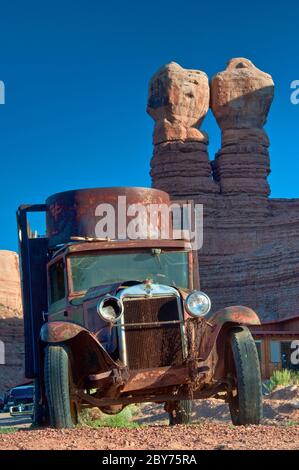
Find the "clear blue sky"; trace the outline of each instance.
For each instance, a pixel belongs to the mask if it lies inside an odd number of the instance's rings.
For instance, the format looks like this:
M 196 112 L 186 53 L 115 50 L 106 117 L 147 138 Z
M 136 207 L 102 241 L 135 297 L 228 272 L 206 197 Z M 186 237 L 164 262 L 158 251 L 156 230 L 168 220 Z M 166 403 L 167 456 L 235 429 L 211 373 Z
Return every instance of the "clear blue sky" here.
M 228 59 L 241 56 L 249 58 L 260 68 L 272 74 L 276 84 L 276 95 L 266 128 L 271 140 L 271 184 L 273 197 L 299 197 L 299 106 L 290 104 L 290 82 L 299 78 L 299 45 L 298 36 L 299 6 L 297 2 L 251 1 L 247 7 L 236 1 L 225 2 L 189 0 L 129 1 L 72 0 L 32 1 L 18 1 L 0 2 L 0 79 L 6 84 L 6 104 L 0 106 L 1 210 L 0 249 L 16 249 L 15 210 L 20 203 L 39 203 L 52 193 L 73 188 L 118 185 L 150 186 L 149 163 L 152 151 L 151 139 L 153 124 L 151 118 L 145 113 L 148 82 L 153 73 L 163 64 L 173 60 L 185 67 L 201 69 L 211 76 L 224 68 Z M 212 158 L 219 146 L 219 130 L 210 113 L 201 127 L 210 134 L 210 154 Z

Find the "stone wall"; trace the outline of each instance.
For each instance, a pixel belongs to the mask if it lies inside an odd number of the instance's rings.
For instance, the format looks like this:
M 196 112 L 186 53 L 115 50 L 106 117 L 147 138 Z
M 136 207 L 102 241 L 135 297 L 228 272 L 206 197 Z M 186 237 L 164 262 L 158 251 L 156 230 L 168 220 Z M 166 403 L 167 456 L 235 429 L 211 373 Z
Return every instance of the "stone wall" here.
M 270 199 L 267 177 L 270 171 L 270 161 L 268 152 L 269 140 L 263 128 L 274 96 L 274 84 L 271 76 L 257 69 L 248 59 L 239 58 L 230 60 L 225 71 L 217 74 L 209 84 L 203 72 L 186 70 L 174 63 L 162 67 L 152 79 L 149 88 L 148 111 L 155 121 L 154 150 L 151 166 L 152 186 L 169 192 L 173 199 L 189 198 L 204 205 L 204 243 L 199 255 L 201 286 L 211 297 L 214 310 L 229 305 L 244 304 L 255 309 L 262 319 L 274 319 L 298 314 L 297 304 L 299 297 L 299 200 Z M 221 148 L 211 162 L 208 156 L 208 135 L 200 130 L 208 107 L 209 95 L 211 109 L 221 129 L 222 137 Z

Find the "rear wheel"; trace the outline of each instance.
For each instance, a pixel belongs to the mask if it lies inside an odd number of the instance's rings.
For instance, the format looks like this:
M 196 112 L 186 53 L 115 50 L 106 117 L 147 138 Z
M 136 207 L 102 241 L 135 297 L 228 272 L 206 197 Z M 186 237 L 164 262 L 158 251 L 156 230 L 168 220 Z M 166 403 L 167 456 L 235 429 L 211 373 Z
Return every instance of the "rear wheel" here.
M 64 346 L 58 345 L 50 345 L 46 348 L 45 355 L 45 371 L 44 369 L 46 395 L 48 404 L 50 419 L 50 424 L 55 428 L 70 428 L 75 426 L 78 422 L 78 412 L 76 402 L 71 398 L 72 384 L 72 375 L 68 350 Z
M 173 411 L 169 413 L 169 425 L 186 424 L 190 424 L 191 420 L 192 413 L 192 409 L 193 401 L 191 400 L 183 400 L 179 402 L 178 401 L 178 406 Z
M 229 395 L 229 407 L 233 424 L 240 425 L 259 424 L 262 417 L 262 389 L 260 367 L 258 355 L 254 340 L 248 328 L 246 327 L 231 329 L 229 336 L 231 354 L 230 369 L 232 372 L 235 388 Z

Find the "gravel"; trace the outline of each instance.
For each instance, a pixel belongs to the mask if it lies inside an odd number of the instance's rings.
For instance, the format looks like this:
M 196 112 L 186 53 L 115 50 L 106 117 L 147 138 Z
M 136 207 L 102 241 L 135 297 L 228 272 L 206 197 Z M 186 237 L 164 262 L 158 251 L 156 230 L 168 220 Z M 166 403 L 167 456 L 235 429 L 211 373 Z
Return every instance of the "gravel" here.
M 74 450 L 78 449 L 89 450 L 134 450 L 138 449 L 153 450 L 169 449 L 174 450 L 207 450 L 216 449 L 220 450 L 233 449 L 299 449 L 299 426 L 282 426 L 278 425 L 238 427 L 227 424 L 216 423 L 208 421 L 195 425 L 170 427 L 166 426 L 151 426 L 132 429 L 108 428 L 80 428 L 69 430 L 56 430 L 49 428 L 38 430 L 19 430 L 13 433 L 5 434 L 0 434 L 0 450 L 37 450 L 41 449 L 60 450 Z
M 20 429 L 16 428 L 7 433 L 1 433 L 1 427 L 10 425 L 7 417 L 0 424 L 0 450 L 37 450 L 41 449 L 60 450 L 73 450 L 77 449 L 90 450 L 196 450 L 209 450 L 244 449 L 261 450 L 266 449 L 273 450 L 294 449 L 299 450 L 299 411 L 296 405 L 299 400 L 299 386 L 281 387 L 264 398 L 264 417 L 261 426 L 232 426 L 227 404 L 215 399 L 201 400 L 195 401 L 193 413 L 193 424 L 186 426 L 180 426 L 170 427 L 166 425 L 167 417 L 162 405 L 150 404 L 143 404 L 134 416 L 134 421 L 139 427 L 129 429 L 104 427 L 96 428 L 81 427 L 70 430 L 38 429 L 29 428 L 30 423 L 26 424 L 27 428 Z M 18 428 L 23 423 L 17 422 Z

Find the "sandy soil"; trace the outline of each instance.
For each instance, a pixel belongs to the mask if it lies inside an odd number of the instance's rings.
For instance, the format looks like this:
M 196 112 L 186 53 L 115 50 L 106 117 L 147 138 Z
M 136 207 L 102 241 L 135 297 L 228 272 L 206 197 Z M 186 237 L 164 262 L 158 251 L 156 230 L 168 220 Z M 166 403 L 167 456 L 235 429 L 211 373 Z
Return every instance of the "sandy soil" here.
M 290 425 L 299 424 L 299 386 L 289 386 L 276 389 L 276 390 L 263 398 L 263 416 L 262 425 Z M 194 401 L 193 418 L 194 424 L 199 423 L 203 420 L 207 420 L 215 422 L 231 423 L 230 412 L 227 404 L 220 400 L 210 399 Z M 134 420 L 141 424 L 167 424 L 167 414 L 164 412 L 163 405 L 149 404 L 143 404 Z
M 39 430 L 20 430 L 12 434 L 0 434 L 0 449 L 23 450 L 28 449 L 73 450 L 78 449 L 101 450 L 124 449 L 128 450 L 143 449 L 149 450 L 162 449 L 189 450 L 201 449 L 299 449 L 299 426 L 262 426 L 234 427 L 227 424 L 205 421 L 200 424 L 192 426 L 178 426 L 174 427 L 160 426 L 143 427 L 135 429 L 106 428 L 94 429 L 89 428 L 69 430 L 55 430 L 51 429 Z
M 149 404 L 143 405 L 134 420 L 142 426 L 135 429 L 105 428 L 78 428 L 71 430 L 55 430 L 50 428 L 37 430 L 29 429 L 18 429 L 12 433 L 4 434 L 0 432 L 0 450 L 8 449 L 13 450 L 22 449 L 84 449 L 105 450 L 122 449 L 129 450 L 142 449 L 151 450 L 170 449 L 174 450 L 215 449 L 299 449 L 299 387 L 289 387 L 275 391 L 264 399 L 264 418 L 261 426 L 236 427 L 231 425 L 227 405 L 217 400 L 205 400 L 196 402 L 193 417 L 193 425 L 168 427 L 166 423 L 167 416 L 161 406 Z

